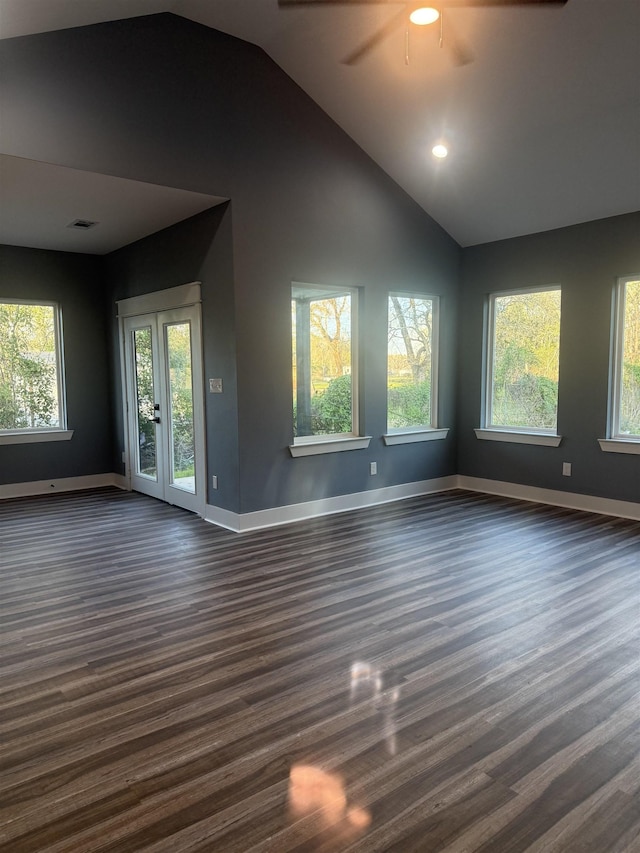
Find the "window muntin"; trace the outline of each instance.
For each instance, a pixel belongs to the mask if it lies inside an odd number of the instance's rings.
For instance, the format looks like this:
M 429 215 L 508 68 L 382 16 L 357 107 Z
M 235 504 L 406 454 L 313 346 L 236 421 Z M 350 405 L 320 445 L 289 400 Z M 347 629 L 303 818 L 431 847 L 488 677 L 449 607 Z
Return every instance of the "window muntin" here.
M 640 440 L 640 276 L 620 279 L 616 289 L 616 306 L 613 348 L 614 370 L 611 438 Z
M 0 300 L 0 433 L 10 434 L 62 429 L 66 427 L 62 349 L 61 316 L 59 307 L 53 303 Z
M 331 287 L 294 284 L 292 288 L 292 357 L 294 442 L 315 437 L 320 440 L 325 436 L 352 436 L 358 434 L 357 404 L 356 336 L 357 292 L 353 289 L 340 289 Z
M 391 431 L 419 428 L 437 428 L 437 344 L 438 300 L 432 297 L 391 293 L 388 300 L 387 398 L 387 431 Z
M 489 299 L 489 307 L 487 337 L 485 423 L 486 428 L 529 432 L 556 433 L 557 419 L 561 293 L 559 286 L 545 288 L 522 290 L 492 294 Z

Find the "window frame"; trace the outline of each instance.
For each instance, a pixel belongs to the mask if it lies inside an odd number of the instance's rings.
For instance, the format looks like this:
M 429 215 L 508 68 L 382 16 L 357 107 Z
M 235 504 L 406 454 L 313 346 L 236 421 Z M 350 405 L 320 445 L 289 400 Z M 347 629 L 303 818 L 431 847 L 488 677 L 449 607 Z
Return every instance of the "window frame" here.
M 483 378 L 483 388 L 481 418 L 482 426 L 474 431 L 479 439 L 494 440 L 525 444 L 537 444 L 545 446 L 559 446 L 562 437 L 557 433 L 557 415 L 555 428 L 542 428 L 530 426 L 506 426 L 493 423 L 493 398 L 495 355 L 495 339 L 496 301 L 500 298 L 528 294 L 533 294 L 558 291 L 562 302 L 562 289 L 559 283 L 544 285 L 536 285 L 493 292 L 488 295 L 486 303 L 485 337 L 482 368 Z M 557 345 L 560 347 L 560 332 Z
M 292 456 L 303 456 L 363 448 L 368 447 L 371 437 L 362 435 L 360 425 L 360 410 L 359 399 L 360 395 L 359 358 L 359 291 L 357 287 L 346 285 L 329 285 L 305 282 L 293 281 L 290 288 L 290 302 L 294 299 L 294 291 L 309 291 L 310 298 L 316 294 L 318 300 L 331 298 L 349 294 L 350 300 L 350 343 L 351 409 L 351 432 L 316 434 L 304 436 L 294 436 L 293 441 L 289 448 Z M 293 363 L 293 336 L 291 332 L 291 363 Z M 295 391 L 292 375 L 292 399 Z
M 18 444 L 68 440 L 73 436 L 73 431 L 68 429 L 67 422 L 67 406 L 62 311 L 61 304 L 53 300 L 43 300 L 19 298 L 0 297 L 0 304 L 23 306 L 40 306 L 53 308 L 53 323 L 56 378 L 56 386 L 58 406 L 58 424 L 54 426 L 33 427 L 14 429 L 0 429 L 0 445 L 11 444 Z
M 620 431 L 620 421 L 622 398 L 623 365 L 625 337 L 626 289 L 628 283 L 640 282 L 640 275 L 635 276 L 626 276 L 618 278 L 614 290 L 614 304 L 611 346 L 611 380 L 610 401 L 609 440 L 617 442 L 626 442 L 634 444 L 640 444 L 640 433 L 625 433 Z
M 389 341 L 387 340 L 386 401 L 386 431 L 383 437 L 386 444 L 408 443 L 412 440 L 421 441 L 446 437 L 448 430 L 442 430 L 438 429 L 439 375 L 439 336 L 440 314 L 440 297 L 436 295 L 405 291 L 390 291 L 387 295 L 387 339 L 389 331 L 389 323 L 391 315 L 391 297 L 397 297 L 403 299 L 413 299 L 431 303 L 432 329 L 431 333 L 430 372 L 430 403 L 429 422 L 405 427 L 389 427 L 389 406 L 388 402 L 389 388 L 389 373 L 388 369 Z

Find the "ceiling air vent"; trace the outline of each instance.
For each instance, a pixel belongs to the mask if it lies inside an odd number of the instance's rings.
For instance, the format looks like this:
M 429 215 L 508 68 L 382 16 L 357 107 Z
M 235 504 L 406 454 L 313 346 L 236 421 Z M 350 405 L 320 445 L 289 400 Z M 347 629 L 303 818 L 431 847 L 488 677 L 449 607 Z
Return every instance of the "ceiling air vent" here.
M 97 225 L 99 222 L 82 219 L 76 219 L 67 225 L 68 228 L 79 230 L 87 230 Z

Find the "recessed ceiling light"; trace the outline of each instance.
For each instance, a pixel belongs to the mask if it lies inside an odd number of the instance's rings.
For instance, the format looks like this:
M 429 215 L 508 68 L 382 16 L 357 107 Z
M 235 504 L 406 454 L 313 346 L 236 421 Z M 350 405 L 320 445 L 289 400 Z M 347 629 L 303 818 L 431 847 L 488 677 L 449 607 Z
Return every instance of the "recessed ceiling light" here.
M 443 159 L 447 157 L 448 153 L 448 149 L 446 145 L 442 143 L 439 143 L 433 146 L 432 151 L 433 156 L 439 159 Z
M 438 10 L 432 7 L 420 7 L 411 12 L 409 17 L 411 22 L 419 26 L 423 26 L 431 24 L 437 21 L 440 16 Z

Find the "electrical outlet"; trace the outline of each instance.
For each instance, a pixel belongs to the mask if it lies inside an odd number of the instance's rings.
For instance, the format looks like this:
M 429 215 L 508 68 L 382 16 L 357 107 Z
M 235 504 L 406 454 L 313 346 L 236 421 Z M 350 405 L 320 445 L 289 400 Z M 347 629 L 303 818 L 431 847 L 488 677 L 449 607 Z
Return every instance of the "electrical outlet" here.
M 215 490 L 219 489 L 218 488 L 218 476 L 216 475 L 212 475 L 212 488 Z
M 370 462 L 370 475 L 376 475 L 377 473 L 377 462 L 373 461 L 375 462 Z
M 562 475 L 565 476 L 571 476 L 572 474 L 572 464 L 569 462 L 563 462 L 562 469 Z

